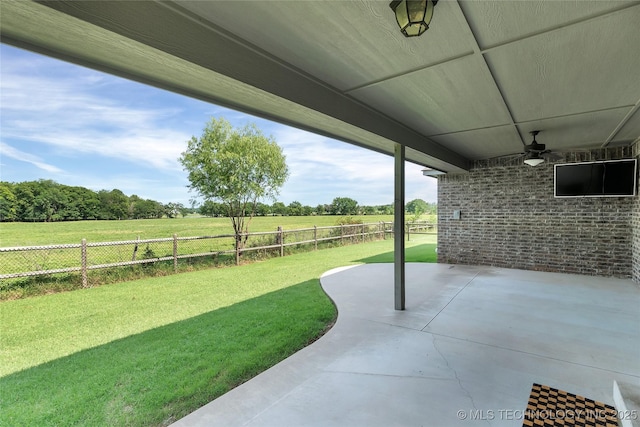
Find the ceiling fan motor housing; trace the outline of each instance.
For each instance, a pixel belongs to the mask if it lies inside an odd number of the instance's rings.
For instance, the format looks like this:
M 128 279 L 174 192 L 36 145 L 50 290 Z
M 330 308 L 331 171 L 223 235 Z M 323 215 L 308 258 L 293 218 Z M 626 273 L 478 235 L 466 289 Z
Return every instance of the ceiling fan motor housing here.
M 530 145 L 526 145 L 525 147 L 525 151 L 528 152 L 541 152 L 545 151 L 546 147 L 546 145 L 545 144 L 541 144 L 534 141 Z

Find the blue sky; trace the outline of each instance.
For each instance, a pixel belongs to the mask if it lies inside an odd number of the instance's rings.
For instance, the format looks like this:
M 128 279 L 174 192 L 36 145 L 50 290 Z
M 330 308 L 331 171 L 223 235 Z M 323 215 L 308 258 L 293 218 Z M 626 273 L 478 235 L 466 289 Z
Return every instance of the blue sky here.
M 11 182 L 50 179 L 62 184 L 89 188 L 95 191 L 118 188 L 128 195 L 133 194 L 165 203 L 178 202 L 188 205 L 194 194 L 187 189 L 188 179 L 177 159 L 192 136 L 199 137 L 206 122 L 212 117 L 223 117 L 237 127 L 253 122 L 267 135 L 272 135 L 284 151 L 291 174 L 277 199 L 287 204 L 295 200 L 305 205 L 329 204 L 336 197 L 351 197 L 361 205 L 380 205 L 393 203 L 393 158 L 349 144 L 165 91 L 4 45 L 0 45 L 0 180 Z M 422 175 L 422 166 L 406 163 L 406 201 L 419 198 L 429 202 L 437 202 L 436 180 Z

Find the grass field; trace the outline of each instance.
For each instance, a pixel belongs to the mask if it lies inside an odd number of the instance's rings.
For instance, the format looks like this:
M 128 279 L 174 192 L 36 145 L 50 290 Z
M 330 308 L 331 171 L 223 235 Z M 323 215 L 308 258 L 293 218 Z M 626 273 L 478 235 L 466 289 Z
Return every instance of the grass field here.
M 95 288 L 0 303 L 0 353 L 2 362 L 0 366 L 0 425 L 14 426 L 156 426 L 169 424 L 264 370 L 313 341 L 336 317 L 335 309 L 319 286 L 319 276 L 330 268 L 367 262 L 390 262 L 393 258 L 393 240 L 380 241 L 303 253 L 245 265 L 107 285 Z M 407 262 L 435 262 L 435 236 L 414 236 L 407 244 Z
M 97 242 L 135 240 L 139 235 L 141 239 L 170 237 L 175 233 L 182 237 L 233 233 L 230 218 L 187 217 L 186 218 L 109 221 L 88 221 L 41 223 L 0 223 L 0 247 L 79 243 L 83 238 L 90 242 Z M 280 226 L 288 230 L 318 226 L 333 226 L 341 217 L 327 215 L 323 216 L 276 217 L 256 217 L 251 221 L 250 232 L 273 231 Z M 360 220 L 364 223 L 393 222 L 393 216 L 353 216 Z M 424 216 L 420 219 L 434 219 Z

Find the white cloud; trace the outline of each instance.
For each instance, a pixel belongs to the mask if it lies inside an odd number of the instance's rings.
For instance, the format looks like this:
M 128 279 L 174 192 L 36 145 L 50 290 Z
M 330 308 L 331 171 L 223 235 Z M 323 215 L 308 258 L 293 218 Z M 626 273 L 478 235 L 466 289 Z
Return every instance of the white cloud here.
M 362 205 L 379 205 L 393 203 L 394 163 L 393 157 L 360 147 L 297 129 L 280 126 L 275 129 L 274 137 L 286 155 L 291 174 L 289 181 L 284 186 L 282 194 L 285 203 L 297 200 L 304 204 L 323 203 L 330 203 L 334 197 L 350 197 L 356 200 Z M 435 203 L 437 197 L 436 181 L 423 176 L 421 171 L 424 167 L 410 163 L 405 164 L 405 196 L 407 201 L 418 198 Z M 318 194 L 325 194 L 321 199 Z
M 5 141 L 14 141 L 25 144 L 34 142 L 49 145 L 70 158 L 79 153 L 87 153 L 145 164 L 160 169 L 180 169 L 177 159 L 191 135 L 165 126 L 164 122 L 178 113 L 177 109 L 152 105 L 147 107 L 129 106 L 122 102 L 96 93 L 96 83 L 103 87 L 106 83 L 97 77 L 79 78 L 73 73 L 64 77 L 29 75 L 14 65 L 7 70 L 4 66 L 0 88 L 2 103 L 2 136 Z M 84 75 L 80 68 L 77 74 Z M 130 94 L 134 99 L 136 94 Z
M 346 143 L 333 140 L 323 136 L 292 128 L 282 126 L 274 136 L 278 144 L 282 146 L 288 161 L 295 173 L 305 174 L 316 171 L 321 171 L 327 178 L 341 176 L 351 179 L 370 180 L 386 176 L 385 171 L 389 166 L 393 167 L 392 157 Z
M 49 164 L 45 162 L 39 157 L 19 150 L 7 144 L 0 142 L 0 156 L 5 156 L 24 162 L 29 163 L 47 172 L 54 173 L 62 173 L 63 170 L 53 165 Z

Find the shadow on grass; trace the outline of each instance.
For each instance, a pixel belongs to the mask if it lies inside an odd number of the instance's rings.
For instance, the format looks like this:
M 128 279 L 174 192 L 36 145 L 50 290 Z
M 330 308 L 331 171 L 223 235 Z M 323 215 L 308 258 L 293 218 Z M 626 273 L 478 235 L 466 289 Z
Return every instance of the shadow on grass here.
M 167 425 L 205 404 L 277 363 L 317 338 L 336 317 L 336 309 L 320 288 L 319 280 L 310 280 L 262 296 L 96 347 L 0 378 L 1 405 L 0 425 L 66 425 L 116 425 L 139 426 Z
M 405 248 L 405 262 L 422 262 L 433 263 L 437 262 L 436 243 L 432 243 L 430 244 L 423 244 Z M 394 263 L 394 251 L 388 252 L 365 258 L 357 260 L 366 263 Z

